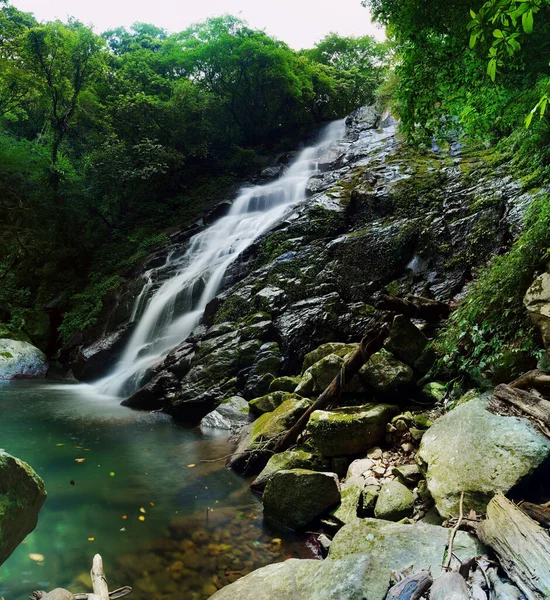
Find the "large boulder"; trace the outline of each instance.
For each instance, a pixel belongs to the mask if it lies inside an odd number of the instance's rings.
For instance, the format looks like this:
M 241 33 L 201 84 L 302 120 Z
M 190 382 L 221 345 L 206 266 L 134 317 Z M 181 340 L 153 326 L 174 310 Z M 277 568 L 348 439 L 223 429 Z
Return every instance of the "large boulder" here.
M 272 564 L 256 570 L 215 593 L 210 600 L 353 600 L 365 600 L 364 590 L 368 587 L 368 567 L 370 562 L 369 558 L 357 556 L 349 559 L 329 561 L 290 559 L 281 563 Z
M 200 425 L 201 429 L 206 428 L 206 429 L 213 428 L 233 431 L 238 430 L 250 423 L 253 419 L 250 413 L 248 403 L 241 397 L 237 396 L 233 396 L 222 402 L 215 410 L 208 414 L 201 420 Z
M 36 378 L 43 377 L 47 374 L 48 368 L 47 359 L 43 352 L 28 342 L 9 339 L 0 339 L 0 380 L 8 380 L 20 378 Z
M 375 505 L 374 514 L 376 518 L 392 521 L 398 521 L 412 515 L 414 504 L 414 500 L 412 492 L 404 485 L 398 481 L 390 480 L 384 483 L 381 488 Z
M 327 388 L 340 371 L 345 362 L 344 358 L 336 354 L 330 354 L 321 359 L 306 370 L 299 385 L 296 387 L 296 393 L 305 396 L 319 395 Z M 359 378 L 355 377 L 346 385 L 346 392 L 363 392 L 364 388 Z
M 263 497 L 264 517 L 267 523 L 278 529 L 290 529 L 294 530 L 305 526 L 340 501 L 340 492 L 338 478 L 335 473 L 319 472 L 303 469 L 282 470 L 274 474 L 267 483 Z
M 360 377 L 368 384 L 380 392 L 387 393 L 397 392 L 408 389 L 414 382 L 414 374 L 412 368 L 396 359 L 391 353 L 383 349 L 370 357 L 366 364 L 362 366 L 359 372 Z
M 331 411 L 315 411 L 311 414 L 307 428 L 307 432 L 312 435 L 315 445 L 323 455 L 328 457 L 354 455 L 364 452 L 378 443 L 384 438 L 386 425 L 397 412 L 397 406 L 385 404 L 366 404 L 362 406 L 346 407 Z
M 442 527 L 420 524 L 404 525 L 376 519 L 367 518 L 353 520 L 340 529 L 333 539 L 329 552 L 329 561 L 338 561 L 360 556 L 368 559 L 368 576 L 365 581 L 364 598 L 371 600 L 384 600 L 390 585 L 391 572 L 406 569 L 412 565 L 414 571 L 429 569 L 435 578 L 441 571 L 441 566 L 444 562 L 450 534 L 450 530 Z M 473 535 L 458 530 L 453 545 L 453 553 L 460 561 L 484 553 L 484 548 Z
M 46 497 L 43 481 L 28 464 L 0 450 L 0 565 L 6 560 L 22 540 L 35 528 L 39 511 Z
M 304 413 L 310 405 L 310 401 L 305 399 L 287 399 L 272 412 L 261 415 L 257 420 L 242 431 L 236 449 L 228 461 L 227 466 L 243 472 L 257 472 L 263 468 L 267 462 L 273 447 L 281 435 L 291 428 Z
M 294 469 L 301 469 L 318 470 L 322 467 L 320 459 L 313 454 L 304 450 L 296 449 L 273 454 L 264 468 L 252 483 L 251 487 L 262 491 L 273 476 L 278 471 Z
M 429 490 L 442 517 L 458 516 L 461 491 L 465 491 L 464 502 L 465 513 L 473 509 L 484 513 L 489 500 L 499 491 L 506 493 L 522 483 L 528 483 L 528 478 L 540 470 L 544 470 L 549 466 L 550 440 L 536 430 L 527 419 L 494 415 L 486 410 L 487 402 L 481 399 L 475 399 L 460 406 L 438 419 L 423 436 L 417 458 L 426 478 Z
M 325 357 L 332 354 L 343 357 L 357 349 L 357 344 L 348 344 L 336 342 L 328 342 L 330 343 L 323 344 L 314 350 L 305 355 L 301 371 L 305 372 L 310 367 Z
M 550 272 L 546 272 L 536 278 L 526 293 L 524 299 L 524 304 L 527 310 L 531 320 L 540 331 L 544 345 L 550 356 Z
M 296 398 L 300 399 L 300 397 L 288 392 L 276 391 L 253 399 L 249 401 L 250 411 L 255 415 L 259 416 L 265 413 L 272 412 L 286 400 Z
M 385 347 L 394 355 L 405 363 L 410 366 L 415 367 L 422 355 L 428 343 L 428 339 L 408 318 L 403 315 L 396 315 L 393 320 L 390 330 L 389 336 L 385 343 Z

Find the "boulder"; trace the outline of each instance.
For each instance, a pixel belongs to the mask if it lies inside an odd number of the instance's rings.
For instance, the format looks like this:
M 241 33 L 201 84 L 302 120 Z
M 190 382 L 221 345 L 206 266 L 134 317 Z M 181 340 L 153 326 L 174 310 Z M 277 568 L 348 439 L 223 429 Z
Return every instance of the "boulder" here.
M 386 425 L 397 411 L 397 407 L 386 404 L 366 404 L 361 406 L 346 407 L 331 411 L 315 411 L 311 414 L 307 428 L 307 432 L 312 435 L 315 445 L 323 455 L 328 457 L 353 455 L 364 452 L 379 442 L 384 438 Z
M 306 370 L 299 385 L 296 387 L 296 393 L 305 396 L 317 396 L 325 390 L 340 371 L 345 361 L 344 358 L 335 354 L 329 354 L 315 363 Z M 365 391 L 362 382 L 355 376 L 347 385 L 345 391 L 351 393 Z
M 272 476 L 266 486 L 263 497 L 264 517 L 267 523 L 278 529 L 289 529 L 294 530 L 305 526 L 340 501 L 340 492 L 338 478 L 335 473 L 320 472 L 304 469 L 280 470 Z
M 248 376 L 246 386 L 243 393 L 244 397 L 248 399 L 255 398 L 267 393 L 270 388 L 270 384 L 277 375 L 281 359 L 280 349 L 276 342 L 270 342 L 262 345 L 257 353 L 251 370 Z
M 357 344 L 349 344 L 334 342 L 323 344 L 314 350 L 305 355 L 302 367 L 302 372 L 304 372 L 323 358 L 331 354 L 334 354 L 338 356 L 343 357 L 357 349 Z
M 412 565 L 415 572 L 423 569 L 430 570 L 434 578 L 440 574 L 445 557 L 450 534 L 450 530 L 442 527 L 418 523 L 413 525 L 398 524 L 378 519 L 367 518 L 353 520 L 340 529 L 333 539 L 329 552 L 328 561 L 362 556 L 368 559 L 368 576 L 364 590 L 364 598 L 371 600 L 384 600 L 390 585 L 390 572 L 406 569 Z M 462 531 L 458 531 L 453 544 L 453 552 L 459 560 L 480 555 L 486 550 L 474 536 Z
M 341 504 L 330 514 L 334 517 L 344 524 L 345 524 L 357 518 L 364 486 L 364 483 L 356 483 L 354 479 L 351 483 L 343 485 L 341 491 Z
M 364 472 L 370 470 L 374 466 L 374 462 L 369 458 L 365 458 L 352 461 L 347 470 L 346 479 L 353 477 L 362 476 Z
M 428 339 L 408 318 L 403 315 L 396 315 L 393 320 L 390 330 L 389 336 L 385 343 L 385 348 L 396 357 L 408 365 L 414 367 L 424 351 L 428 343 Z
M 429 491 L 441 516 L 445 518 L 458 515 L 461 491 L 465 491 L 464 508 L 466 514 L 471 508 L 483 514 L 490 499 L 499 491 L 506 493 L 522 483 L 528 483 L 528 478 L 540 470 L 544 470 L 549 466 L 550 440 L 536 430 L 528 420 L 494 415 L 486 410 L 487 402 L 481 399 L 474 399 L 456 408 L 438 419 L 424 435 L 417 456 L 421 469 L 425 474 Z
M 200 423 L 200 428 L 214 428 L 233 431 L 237 430 L 250 423 L 253 419 L 249 411 L 249 406 L 245 399 L 238 396 L 233 396 L 223 402 L 213 411 L 205 416 Z
M 28 464 L 0 450 L 0 565 L 7 559 L 21 541 L 35 528 L 39 511 L 46 497 L 43 481 Z
M 419 467 L 415 464 L 407 464 L 392 468 L 392 473 L 402 484 L 410 487 L 414 487 L 421 479 L 421 473 Z
M 281 391 L 293 393 L 301 381 L 300 377 L 284 376 L 273 379 L 270 384 L 269 390 L 270 392 Z
M 434 403 L 442 401 L 445 397 L 447 392 L 447 388 L 444 384 L 437 382 L 429 382 L 422 387 L 422 395 L 429 401 Z
M 48 368 L 47 359 L 43 352 L 28 342 L 9 339 L 0 339 L 0 380 L 8 380 L 20 378 L 36 378 L 43 377 L 47 374 Z
M 408 366 L 396 359 L 391 353 L 384 349 L 372 355 L 367 363 L 361 367 L 359 374 L 362 379 L 377 390 L 384 393 L 389 393 L 397 391 L 405 390 L 414 383 L 414 377 L 413 370 Z
M 540 331 L 545 348 L 550 357 L 550 272 L 546 272 L 537 277 L 526 293 L 523 301 L 532 322 Z
M 382 484 L 374 510 L 374 514 L 376 518 L 392 521 L 398 521 L 412 515 L 414 504 L 413 494 L 406 486 L 399 482 L 390 480 Z
M 293 398 L 297 398 L 296 395 L 286 392 L 276 391 L 278 392 L 272 392 L 263 396 L 249 400 L 250 411 L 255 415 L 259 416 L 265 413 L 272 412 L 284 401 Z
M 261 472 L 251 484 L 252 488 L 260 490 L 264 489 L 268 482 L 276 472 L 283 470 L 298 469 L 318 470 L 322 467 L 321 462 L 314 454 L 301 450 L 297 449 L 282 452 L 277 454 L 273 454 L 264 468 Z
M 329 561 L 290 559 L 280 563 L 272 564 L 256 570 L 215 593 L 209 600 L 361 600 L 365 599 L 364 591 L 367 587 L 369 558 L 359 556 L 348 559 Z
M 266 464 L 271 454 L 271 450 L 280 435 L 290 429 L 309 407 L 311 401 L 304 399 L 287 399 L 272 412 L 261 415 L 256 421 L 245 428 L 241 433 L 236 449 L 228 461 L 227 466 L 246 473 L 260 471 Z

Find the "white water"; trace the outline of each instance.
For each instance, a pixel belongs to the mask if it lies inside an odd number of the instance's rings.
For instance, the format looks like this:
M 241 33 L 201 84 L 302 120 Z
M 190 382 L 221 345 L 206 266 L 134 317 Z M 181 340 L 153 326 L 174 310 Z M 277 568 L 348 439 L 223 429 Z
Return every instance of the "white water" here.
M 330 123 L 325 129 L 319 143 L 303 150 L 280 179 L 261 186 L 244 188 L 234 202 L 228 214 L 191 238 L 187 250 L 183 256 L 169 257 L 165 266 L 176 267 L 176 274 L 161 285 L 147 300 L 147 296 L 152 286 L 151 272 L 145 273 L 146 283 L 143 291 L 136 300 L 132 315 L 139 318 L 138 324 L 119 362 L 112 373 L 94 385 L 99 393 L 114 396 L 126 396 L 132 394 L 139 386 L 146 371 L 186 338 L 198 323 L 208 302 L 215 297 L 232 262 L 262 234 L 275 225 L 291 207 L 305 200 L 306 182 L 317 169 L 317 159 L 324 151 L 327 145 L 343 136 L 345 132 L 344 120 Z

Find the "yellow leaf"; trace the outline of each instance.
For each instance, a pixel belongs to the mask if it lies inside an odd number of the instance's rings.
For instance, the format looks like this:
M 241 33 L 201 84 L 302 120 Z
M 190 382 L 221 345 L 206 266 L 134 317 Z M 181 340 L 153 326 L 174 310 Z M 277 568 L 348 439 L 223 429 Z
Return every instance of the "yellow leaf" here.
M 187 465 L 188 468 L 192 468 L 196 466 L 195 462 Z
M 139 509 L 141 513 L 146 513 L 146 512 L 145 508 L 141 507 L 139 508 L 141 509 Z
M 90 537 L 86 539 L 88 539 L 88 541 L 92 542 L 90 541 L 95 541 L 95 538 L 94 537 Z
M 40 562 L 44 561 L 44 557 L 45 558 L 43 554 L 35 553 L 30 553 L 28 556 L 30 559 L 36 562 Z
M 151 505 L 149 506 L 155 506 L 155 503 L 153 502 L 148 503 Z
M 85 458 L 77 458 L 74 460 L 78 463 L 82 463 L 87 459 Z
M 123 515 L 122 518 L 123 520 L 124 518 L 124 520 L 128 518 L 127 515 Z
M 138 520 L 143 522 L 145 520 L 145 516 L 141 515 L 138 518 Z

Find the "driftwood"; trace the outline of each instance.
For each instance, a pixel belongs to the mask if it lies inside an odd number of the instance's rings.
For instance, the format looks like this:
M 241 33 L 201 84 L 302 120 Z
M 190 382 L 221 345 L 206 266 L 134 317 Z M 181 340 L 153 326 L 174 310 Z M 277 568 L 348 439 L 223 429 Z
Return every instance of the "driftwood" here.
M 430 591 L 430 600 L 469 600 L 469 595 L 468 588 L 464 579 L 458 572 L 447 572 L 440 575 L 434 582 Z
M 514 380 L 509 385 L 513 388 L 526 390 L 530 388 L 534 388 L 538 390 L 550 391 L 550 374 L 540 370 L 536 369 L 528 372 Z
M 497 494 L 490 502 L 487 508 L 487 518 L 483 523 L 480 529 L 480 539 L 495 551 L 505 572 L 529 600 L 539 600 L 543 598 L 550 598 L 550 538 L 546 531 L 520 509 L 501 494 Z
M 520 389 L 514 388 L 505 384 L 500 384 L 495 389 L 492 397 L 489 403 L 489 408 L 496 408 L 496 400 L 513 406 L 547 426 L 550 426 L 550 401 Z
M 92 568 L 90 572 L 92 583 L 93 593 L 82 593 L 74 594 L 65 589 L 57 588 L 48 593 L 41 590 L 32 592 L 29 600 L 116 600 L 125 596 L 131 593 L 133 588 L 126 586 L 109 593 L 107 582 L 103 568 L 103 562 L 100 555 L 96 554 L 93 559 Z
M 430 588 L 433 582 L 431 575 L 429 571 L 421 571 L 408 576 L 390 589 L 386 597 L 386 600 L 419 600 Z
M 528 502 L 523 502 L 519 505 L 521 509 L 533 519 L 544 525 L 550 526 L 550 507 L 548 504 L 544 504 L 540 505 Z
M 434 300 L 422 297 L 409 295 L 404 298 L 400 298 L 395 296 L 385 295 L 376 303 L 376 308 L 402 314 L 410 318 L 419 318 L 428 321 L 437 321 L 448 317 L 451 310 L 451 305 Z
M 299 436 L 305 428 L 312 412 L 323 409 L 336 403 L 339 397 L 347 385 L 356 374 L 364 363 L 376 352 L 382 347 L 383 343 L 389 332 L 387 321 L 378 320 L 369 330 L 360 343 L 357 349 L 350 358 L 346 361 L 337 375 L 329 385 L 296 423 L 276 445 L 274 451 L 278 453 L 286 450 L 295 444 Z

